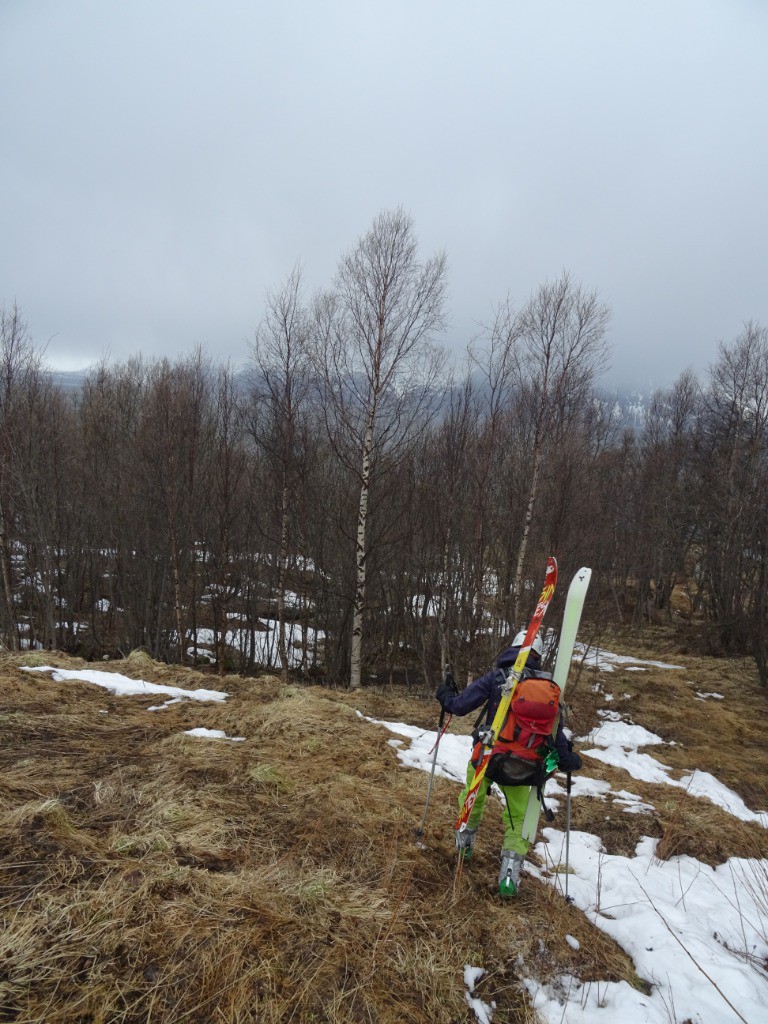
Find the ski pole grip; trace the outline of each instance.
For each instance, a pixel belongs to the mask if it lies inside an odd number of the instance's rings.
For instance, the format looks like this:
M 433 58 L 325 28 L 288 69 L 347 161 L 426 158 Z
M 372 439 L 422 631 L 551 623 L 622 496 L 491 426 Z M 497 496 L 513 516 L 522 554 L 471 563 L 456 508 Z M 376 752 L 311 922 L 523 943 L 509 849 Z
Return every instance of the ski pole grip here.
M 455 681 L 452 670 L 452 666 L 450 663 L 445 666 L 444 683 L 454 694 L 458 694 L 458 687 Z

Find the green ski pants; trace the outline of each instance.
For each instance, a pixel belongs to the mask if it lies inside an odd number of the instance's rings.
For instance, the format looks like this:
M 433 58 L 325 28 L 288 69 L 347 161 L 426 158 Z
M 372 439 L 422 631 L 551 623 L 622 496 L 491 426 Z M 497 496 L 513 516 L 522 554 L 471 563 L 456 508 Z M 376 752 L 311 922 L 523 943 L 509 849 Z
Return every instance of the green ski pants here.
M 515 851 L 525 856 L 528 852 L 530 843 L 523 838 L 521 832 L 527 806 L 530 790 L 529 786 L 502 786 L 501 789 L 504 799 L 502 814 L 505 827 L 503 849 Z M 480 825 L 484 813 L 487 796 L 492 783 L 484 776 L 478 789 L 476 799 L 467 823 L 468 828 L 476 828 Z M 459 810 L 461 810 L 474 777 L 475 770 L 471 762 L 467 766 L 466 785 L 458 799 Z

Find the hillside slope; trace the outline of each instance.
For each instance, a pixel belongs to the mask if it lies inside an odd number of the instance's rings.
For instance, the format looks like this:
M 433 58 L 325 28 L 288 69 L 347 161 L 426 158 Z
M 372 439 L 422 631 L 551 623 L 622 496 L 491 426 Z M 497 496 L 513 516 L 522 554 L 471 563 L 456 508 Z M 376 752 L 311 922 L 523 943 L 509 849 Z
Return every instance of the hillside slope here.
M 370 718 L 435 728 L 435 703 L 391 694 L 283 686 L 278 679 L 220 678 L 156 664 L 140 654 L 99 667 L 97 679 L 54 678 L 53 667 L 82 675 L 95 667 L 57 654 L 3 656 L 0 660 L 0 894 L 3 928 L 0 938 L 0 1021 L 92 1024 L 154 1022 L 447 1022 L 472 1021 L 464 965 L 485 969 L 480 995 L 498 1023 L 532 1021 L 531 980 L 545 988 L 568 976 L 586 984 L 625 980 L 639 992 L 651 992 L 652 980 L 639 977 L 628 954 L 546 880 L 529 876 L 515 902 L 503 904 L 495 894 L 501 816 L 489 808 L 478 853 L 455 892 L 452 825 L 457 785 L 437 777 L 423 846 L 413 836 L 424 806 L 427 776 L 402 764 L 390 732 Z M 661 856 L 689 853 L 713 864 L 728 856 L 767 857 L 766 830 L 756 823 L 737 822 L 722 809 L 672 788 L 660 801 L 658 787 L 632 782 L 649 808 L 612 821 L 600 799 L 574 799 L 573 829 L 601 836 L 608 855 L 631 851 L 643 835 L 656 836 Z M 734 709 L 735 700 L 680 702 L 691 687 L 706 687 L 707 662 L 676 676 L 617 672 L 613 676 L 638 722 L 683 737 L 684 746 L 665 747 L 665 761 L 686 769 L 700 767 L 712 728 L 733 731 L 755 777 L 768 766 L 755 721 L 764 711 L 763 695 L 751 689 L 748 710 Z M 605 677 L 583 677 L 574 695 L 576 733 L 598 725 Z M 726 781 L 765 809 L 765 789 L 755 794 L 730 751 L 718 753 L 716 766 Z M 621 768 L 590 758 L 587 774 L 619 788 L 630 779 Z M 185 690 L 187 695 L 153 692 L 123 693 L 126 678 Z M 192 728 L 222 731 L 227 738 L 187 734 Z M 651 695 L 666 687 L 673 712 Z M 203 701 L 199 690 L 222 692 Z M 116 693 L 103 688 L 112 676 Z

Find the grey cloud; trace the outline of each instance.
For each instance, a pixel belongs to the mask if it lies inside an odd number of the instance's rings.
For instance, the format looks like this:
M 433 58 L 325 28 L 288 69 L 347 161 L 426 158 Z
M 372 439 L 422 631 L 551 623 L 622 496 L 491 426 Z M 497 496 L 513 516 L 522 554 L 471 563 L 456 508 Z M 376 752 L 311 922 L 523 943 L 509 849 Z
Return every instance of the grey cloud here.
M 352 0 L 322 5 L 296 0 L 278 6 L 231 0 L 216 4 L 183 0 L 119 5 L 73 0 L 70 4 L 10 2 L 0 6 L 0 220 L 0 302 L 19 301 L 39 342 L 51 338 L 48 359 L 63 366 L 92 362 L 101 355 L 180 353 L 201 342 L 212 354 L 242 362 L 268 286 L 278 283 L 300 258 L 311 287 L 328 283 L 337 260 L 382 209 L 401 205 L 413 215 L 425 254 L 444 248 L 449 257 L 452 324 L 448 342 L 460 349 L 505 294 L 523 302 L 539 282 L 566 269 L 613 306 L 613 377 L 645 387 L 667 383 L 689 364 L 701 369 L 714 359 L 718 340 L 734 338 L 747 318 L 768 322 L 763 250 L 768 218 L 763 190 L 768 168 L 764 130 L 766 6 L 744 0 L 658 0 L 632 8 L 606 0 L 464 4 L 434 0 L 371 5 Z

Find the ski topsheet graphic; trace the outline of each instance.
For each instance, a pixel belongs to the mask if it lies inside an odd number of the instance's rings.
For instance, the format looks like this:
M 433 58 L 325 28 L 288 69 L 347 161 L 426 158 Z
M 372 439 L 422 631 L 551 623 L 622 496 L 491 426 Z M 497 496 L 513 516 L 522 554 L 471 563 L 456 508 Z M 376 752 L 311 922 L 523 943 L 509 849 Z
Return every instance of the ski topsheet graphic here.
M 561 690 L 561 703 L 564 695 L 584 603 L 592 572 L 590 568 L 582 567 L 576 574 L 570 584 L 567 596 L 553 678 Z M 522 827 L 522 837 L 532 842 L 536 834 L 541 806 L 536 790 L 532 789 L 530 794 Z
M 551 556 L 548 560 L 544 586 L 518 655 L 509 677 L 502 690 L 502 697 L 485 741 L 481 755 L 473 779 L 456 823 L 456 829 L 461 831 L 465 828 L 476 799 L 479 787 L 485 775 L 495 742 L 504 723 L 516 687 L 522 676 L 533 642 L 537 635 L 548 607 L 554 594 L 557 581 L 557 561 Z

